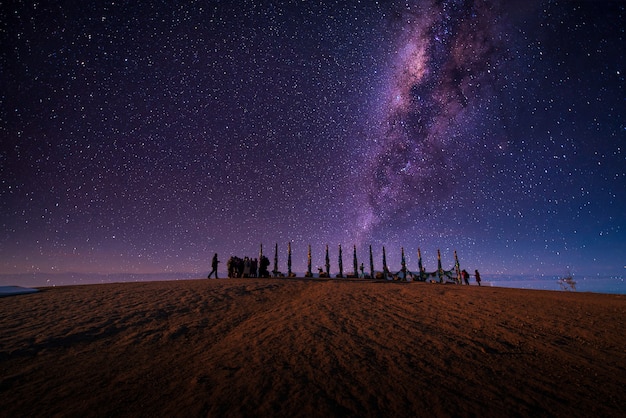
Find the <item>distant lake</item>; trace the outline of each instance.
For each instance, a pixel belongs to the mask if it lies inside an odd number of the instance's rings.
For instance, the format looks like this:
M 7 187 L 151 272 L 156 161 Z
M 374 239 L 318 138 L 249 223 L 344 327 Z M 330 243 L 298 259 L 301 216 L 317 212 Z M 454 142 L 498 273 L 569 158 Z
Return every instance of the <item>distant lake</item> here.
M 621 276 L 606 276 L 582 277 L 573 276 L 573 285 L 559 281 L 560 277 L 556 276 L 552 277 L 512 276 L 491 276 L 487 275 L 483 277 L 483 285 L 514 288 L 545 290 L 587 292 L 617 294 L 626 294 L 626 280 Z

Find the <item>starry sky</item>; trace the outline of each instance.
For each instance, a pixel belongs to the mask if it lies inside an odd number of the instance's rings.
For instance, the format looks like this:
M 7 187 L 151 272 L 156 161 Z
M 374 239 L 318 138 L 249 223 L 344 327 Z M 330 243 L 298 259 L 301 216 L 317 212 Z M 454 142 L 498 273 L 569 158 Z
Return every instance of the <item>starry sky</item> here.
M 417 270 L 417 248 L 421 248 L 426 269 L 434 271 L 439 248 L 445 267 L 453 266 L 453 251 L 457 249 L 461 267 L 489 274 L 528 274 L 623 275 L 626 264 L 626 96 L 624 87 L 625 3 L 618 1 L 468 1 L 418 0 L 396 1 L 189 1 L 181 5 L 164 1 L 35 2 L 14 0 L 4 3 L 1 14 L 0 195 L 0 274 L 43 272 L 128 273 L 191 272 L 206 276 L 213 252 L 220 254 L 222 276 L 229 255 L 258 256 L 260 242 L 272 260 L 274 244 L 279 243 L 279 269 L 286 271 L 287 243 L 291 241 L 294 271 L 305 271 L 307 246 L 312 245 L 313 267 L 321 266 L 328 243 L 334 272 L 339 243 L 344 247 L 344 268 L 351 270 L 352 245 L 365 263 L 371 244 L 377 269 L 384 244 L 391 269 L 400 269 L 400 247 L 406 248 L 408 269 Z

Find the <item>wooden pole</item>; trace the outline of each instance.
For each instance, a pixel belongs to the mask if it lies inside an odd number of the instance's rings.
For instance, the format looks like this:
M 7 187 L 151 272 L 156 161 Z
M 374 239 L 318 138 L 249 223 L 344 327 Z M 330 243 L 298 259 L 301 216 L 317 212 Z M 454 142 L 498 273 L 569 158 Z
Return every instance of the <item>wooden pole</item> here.
M 330 267 L 329 248 L 328 243 L 326 246 L 325 262 L 326 272 L 327 277 L 330 277 L 330 272 L 329 274 Z
M 339 269 L 339 274 L 337 277 L 343 278 L 343 268 L 342 255 L 342 251 L 341 244 L 339 244 L 339 253 L 338 257 Z
M 274 267 L 273 271 L 274 277 L 277 277 L 278 275 L 278 245 L 276 242 L 275 247 L 275 252 L 274 263 Z
M 372 246 L 370 244 L 369 248 L 370 266 L 370 273 L 372 280 L 374 277 L 374 267 L 372 250 Z
M 307 277 L 312 277 L 312 265 L 311 250 L 311 246 L 309 243 L 308 247 L 307 264 Z
M 405 248 L 401 247 L 401 270 L 403 274 L 403 279 L 406 280 L 407 278 L 407 273 L 405 256 L 404 249 Z
M 358 270 L 358 263 L 357 256 L 356 245 L 353 245 L 353 262 L 354 276 L 358 278 L 359 277 Z
M 292 272 L 291 267 L 292 267 L 291 248 L 291 243 L 289 240 L 288 245 L 288 258 L 287 262 L 288 270 L 288 277 L 291 277 Z
M 386 256 L 386 251 L 384 245 L 383 247 L 383 273 L 385 280 L 388 278 L 388 273 L 389 273 L 387 265 Z

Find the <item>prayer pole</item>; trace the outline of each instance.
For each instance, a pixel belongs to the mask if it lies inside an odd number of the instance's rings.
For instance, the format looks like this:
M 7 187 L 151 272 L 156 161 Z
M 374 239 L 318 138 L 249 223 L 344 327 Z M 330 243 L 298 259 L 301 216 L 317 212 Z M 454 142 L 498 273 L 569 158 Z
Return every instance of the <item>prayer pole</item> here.
M 325 261 L 326 273 L 327 277 L 330 277 L 329 271 L 330 269 L 329 248 L 327 243 L 326 248 Z
M 386 256 L 386 251 L 384 245 L 383 248 L 383 271 L 384 279 L 386 280 L 388 277 L 388 273 L 389 273 L 387 265 Z
M 275 246 L 275 250 L 274 265 L 273 274 L 274 272 L 274 277 L 277 277 L 278 273 L 278 245 L 276 242 Z
M 292 264 L 291 253 L 291 243 L 289 240 L 288 245 L 288 258 L 287 262 L 288 270 L 288 277 L 291 277 L 291 272 L 292 274 L 291 268 Z
M 458 284 L 462 284 L 461 273 L 460 266 L 457 255 L 457 251 L 455 249 L 454 254 L 455 260 L 455 264 L 456 280 Z
M 358 272 L 358 267 L 357 256 L 356 245 L 353 245 L 353 260 L 354 276 L 358 278 L 359 277 Z
M 373 280 L 374 276 L 374 267 L 373 260 L 372 247 L 370 244 L 369 248 L 370 266 L 370 271 L 371 277 Z
M 406 282 L 407 278 L 407 273 L 405 256 L 404 249 L 405 248 L 401 247 L 401 270 L 403 274 L 403 278 Z
M 312 277 L 312 265 L 311 260 L 312 262 L 311 253 L 311 246 L 309 243 L 308 247 L 307 264 L 307 277 Z
M 439 282 L 442 283 L 443 281 L 443 272 L 441 260 L 440 251 L 438 248 L 438 269 L 437 274 L 438 272 Z
M 343 268 L 342 255 L 342 251 L 341 244 L 339 244 L 339 253 L 338 257 L 339 269 L 339 273 L 336 277 L 343 278 Z
M 422 262 L 421 250 L 418 246 L 418 266 L 420 274 L 420 280 L 425 280 L 424 270 Z

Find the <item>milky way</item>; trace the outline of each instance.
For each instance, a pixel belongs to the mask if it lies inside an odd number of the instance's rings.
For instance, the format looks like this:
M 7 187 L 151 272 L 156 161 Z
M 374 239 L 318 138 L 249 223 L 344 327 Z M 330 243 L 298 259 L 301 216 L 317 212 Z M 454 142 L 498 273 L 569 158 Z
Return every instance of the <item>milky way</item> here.
M 448 265 L 457 249 L 464 269 L 478 268 L 486 274 L 623 274 L 626 237 L 624 38 L 624 5 L 620 2 L 535 1 L 318 1 L 199 1 L 181 5 L 151 1 L 82 3 L 10 2 L 2 7 L 0 133 L 0 275 L 43 273 L 187 273 L 193 277 L 205 277 L 213 252 L 224 261 L 231 255 L 257 256 L 261 242 L 267 248 L 280 247 L 279 269 L 285 270 L 287 244 L 291 242 L 294 271 L 305 272 L 308 244 L 312 246 L 313 267 L 323 265 L 326 244 L 330 247 L 331 269 L 336 269 L 338 245 L 356 250 L 363 260 L 372 244 L 377 269 L 384 244 L 391 269 L 400 262 L 400 248 L 405 246 L 409 270 L 416 267 L 417 248 L 421 248 L 427 270 L 436 263 L 437 248 Z
M 496 74 L 503 71 L 506 58 L 504 29 L 500 23 L 498 12 L 492 2 L 420 2 L 400 12 L 392 26 L 398 33 L 381 109 L 377 110 L 381 123 L 374 137 L 376 145 L 367 156 L 371 166 L 366 174 L 371 180 L 368 196 L 369 207 L 364 207 L 363 228 L 370 228 L 390 217 L 400 217 L 409 210 L 424 215 L 424 210 L 446 205 L 446 200 L 459 191 L 460 173 L 471 159 L 475 159 L 476 155 L 464 153 L 468 148 L 461 145 L 475 141 L 475 108 L 485 108 L 498 85 Z

